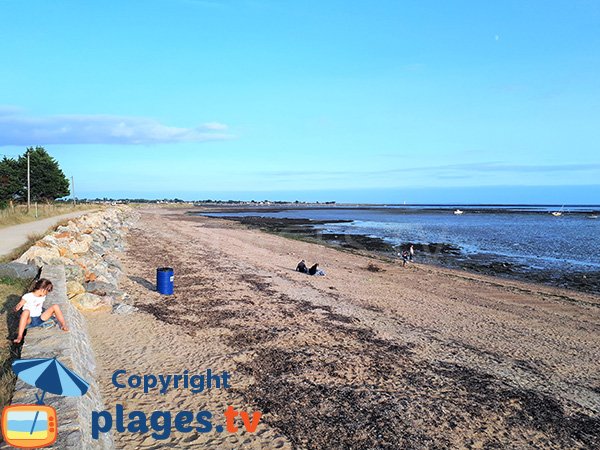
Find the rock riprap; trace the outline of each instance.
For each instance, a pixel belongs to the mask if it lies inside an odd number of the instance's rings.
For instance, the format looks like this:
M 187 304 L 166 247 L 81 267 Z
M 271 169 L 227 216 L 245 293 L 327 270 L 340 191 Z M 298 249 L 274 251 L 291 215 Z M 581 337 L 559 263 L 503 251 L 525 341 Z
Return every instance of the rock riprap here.
M 124 250 L 126 232 L 136 216 L 131 207 L 117 207 L 84 215 L 76 219 L 68 221 L 66 225 L 58 226 L 55 231 L 40 239 L 13 263 L 37 268 L 46 265 L 60 265 L 64 266 L 67 283 L 67 294 L 74 306 L 83 311 L 109 311 L 120 303 L 126 300 L 127 294 L 118 288 L 118 281 L 123 269 L 117 255 Z M 34 272 L 28 268 L 28 273 Z

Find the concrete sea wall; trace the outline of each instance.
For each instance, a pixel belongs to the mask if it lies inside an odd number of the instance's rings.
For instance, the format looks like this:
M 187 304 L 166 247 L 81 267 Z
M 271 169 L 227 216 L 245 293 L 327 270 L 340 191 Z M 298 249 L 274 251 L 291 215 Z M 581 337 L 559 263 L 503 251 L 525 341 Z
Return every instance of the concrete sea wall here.
M 95 379 L 96 363 L 87 330 L 86 319 L 69 301 L 67 297 L 65 272 L 63 266 L 47 265 L 42 268 L 41 277 L 50 279 L 54 285 L 54 290 L 47 296 L 45 307 L 55 304 L 59 305 L 70 328 L 70 332 L 64 332 L 57 326 L 48 329 L 34 328 L 28 330 L 21 353 L 21 358 L 58 358 L 60 362 L 91 384 L 86 395 L 79 397 L 65 397 L 49 394 L 45 396 L 44 403 L 57 409 L 58 425 L 58 438 L 53 447 L 63 449 L 100 449 L 109 450 L 115 447 L 111 436 L 103 433 L 98 441 L 91 438 L 91 412 L 104 410 L 104 405 L 98 385 Z M 40 390 L 23 382 L 18 379 L 12 403 L 36 403 L 36 393 L 41 394 Z

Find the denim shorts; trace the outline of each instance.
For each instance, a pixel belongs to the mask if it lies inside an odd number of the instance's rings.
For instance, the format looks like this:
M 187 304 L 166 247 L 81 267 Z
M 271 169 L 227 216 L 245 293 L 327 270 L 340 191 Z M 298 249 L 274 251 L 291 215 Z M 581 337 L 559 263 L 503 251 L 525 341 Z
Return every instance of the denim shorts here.
M 41 319 L 41 316 L 37 316 L 35 317 L 31 317 L 31 322 L 29 325 L 29 327 L 38 327 L 44 324 L 45 321 Z

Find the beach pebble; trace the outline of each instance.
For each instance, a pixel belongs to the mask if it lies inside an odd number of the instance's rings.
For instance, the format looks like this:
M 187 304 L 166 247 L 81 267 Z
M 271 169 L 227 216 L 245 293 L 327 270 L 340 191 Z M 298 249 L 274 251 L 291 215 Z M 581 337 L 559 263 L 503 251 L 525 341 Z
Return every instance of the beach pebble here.
M 137 311 L 137 308 L 133 306 L 127 304 L 121 303 L 117 304 L 113 307 L 113 313 L 116 314 L 120 314 L 124 315 L 133 313 L 133 312 Z

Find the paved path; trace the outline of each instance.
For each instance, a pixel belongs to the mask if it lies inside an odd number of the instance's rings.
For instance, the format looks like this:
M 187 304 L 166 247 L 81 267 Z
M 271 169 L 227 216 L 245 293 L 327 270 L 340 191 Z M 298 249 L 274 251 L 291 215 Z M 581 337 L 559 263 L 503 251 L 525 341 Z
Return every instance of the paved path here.
M 39 234 L 44 232 L 54 225 L 65 219 L 70 219 L 90 212 L 94 210 L 85 210 L 57 216 L 8 227 L 0 228 L 0 257 L 10 253 L 15 249 L 27 242 L 28 236 L 34 234 Z

